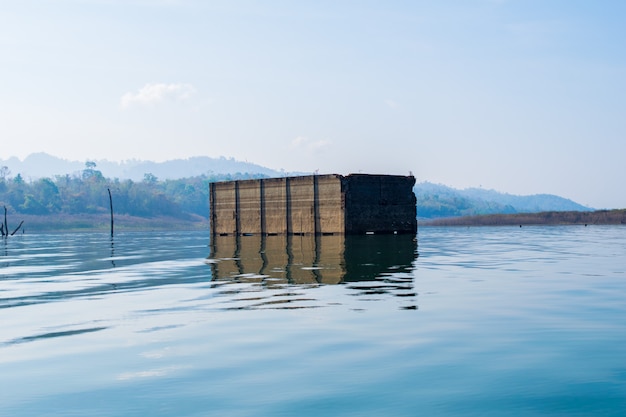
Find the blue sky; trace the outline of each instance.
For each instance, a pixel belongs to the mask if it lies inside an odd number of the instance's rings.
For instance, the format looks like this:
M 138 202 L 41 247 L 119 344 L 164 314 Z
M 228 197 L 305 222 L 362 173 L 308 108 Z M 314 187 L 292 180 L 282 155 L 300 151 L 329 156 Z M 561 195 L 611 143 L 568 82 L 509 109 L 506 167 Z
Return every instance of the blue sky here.
M 0 155 L 3 159 L 43 151 L 69 160 L 107 159 L 117 161 L 135 158 L 160 161 L 199 155 L 232 157 L 276 169 L 345 174 L 353 172 L 414 174 L 419 181 L 429 181 L 459 188 L 480 187 L 516 194 L 554 193 L 596 208 L 626 208 L 626 45 L 626 1 L 475 0 L 457 1 L 282 1 L 104 0 L 0 1 Z

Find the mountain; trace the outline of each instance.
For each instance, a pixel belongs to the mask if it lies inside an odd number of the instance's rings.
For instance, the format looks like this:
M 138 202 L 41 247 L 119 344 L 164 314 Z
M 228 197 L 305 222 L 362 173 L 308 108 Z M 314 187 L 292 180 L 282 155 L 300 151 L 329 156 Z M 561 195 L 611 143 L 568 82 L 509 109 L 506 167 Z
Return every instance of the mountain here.
M 554 195 L 546 194 L 541 194 L 526 196 L 520 196 L 477 188 L 471 188 L 459 190 L 443 185 L 424 182 L 417 184 L 414 188 L 417 200 L 417 207 L 418 217 L 427 219 L 447 217 L 467 216 L 485 214 L 499 214 L 534 213 L 548 211 L 590 211 L 593 209 L 581 205 L 571 200 Z
M 415 185 L 414 189 L 417 199 L 418 217 L 428 219 L 486 214 L 499 214 L 532 213 L 547 211 L 590 211 L 591 209 L 567 199 L 555 195 L 543 194 L 524 196 L 513 195 L 479 188 L 471 188 L 459 190 L 443 185 L 424 182 Z M 306 174 L 300 173 L 278 171 L 252 163 L 239 161 L 233 158 L 198 156 L 185 159 L 177 159 L 161 162 L 134 160 L 115 162 L 104 160 L 89 161 L 97 163 L 95 169 L 99 170 L 105 178 L 130 179 L 134 181 L 142 181 L 145 174 L 151 174 L 159 180 L 177 179 L 194 177 L 243 173 L 264 175 L 270 177 Z M 0 167 L 6 166 L 10 172 L 9 177 L 14 177 L 19 173 L 25 180 L 35 180 L 40 178 L 79 174 L 85 169 L 85 162 L 65 160 L 45 153 L 36 153 L 28 156 L 22 161 L 14 157 L 0 161 Z
M 486 201 L 492 201 L 507 206 L 511 206 L 515 208 L 516 212 L 525 212 L 529 213 L 547 211 L 590 211 L 591 209 L 568 199 L 554 195 L 548 194 L 539 194 L 527 196 L 521 196 L 502 193 L 492 190 L 485 190 L 477 188 L 469 188 L 461 191 L 462 194 L 470 198 Z
M 15 176 L 19 174 L 26 179 L 36 179 L 46 177 L 52 177 L 55 175 L 64 175 L 82 170 L 85 166 L 84 162 L 70 161 L 65 160 L 43 153 L 35 153 L 28 156 L 22 161 L 15 157 L 12 157 L 6 160 L 0 160 L 0 166 L 6 166 L 10 170 L 11 176 Z
M 136 160 L 128 160 L 120 162 L 113 162 L 106 160 L 90 160 L 96 163 L 96 169 L 108 178 L 130 179 L 134 181 L 142 180 L 145 174 L 149 173 L 160 179 L 175 179 L 191 177 L 206 174 L 223 174 L 252 173 L 270 176 L 283 176 L 293 174 L 274 170 L 253 163 L 238 161 L 233 158 L 199 156 L 186 159 L 176 159 L 163 162 L 159 162 Z M 45 153 L 35 153 L 28 156 L 22 161 L 14 157 L 4 160 L 0 160 L 0 166 L 7 166 L 13 176 L 19 174 L 26 179 L 35 179 L 77 173 L 85 169 L 85 162 L 65 160 Z

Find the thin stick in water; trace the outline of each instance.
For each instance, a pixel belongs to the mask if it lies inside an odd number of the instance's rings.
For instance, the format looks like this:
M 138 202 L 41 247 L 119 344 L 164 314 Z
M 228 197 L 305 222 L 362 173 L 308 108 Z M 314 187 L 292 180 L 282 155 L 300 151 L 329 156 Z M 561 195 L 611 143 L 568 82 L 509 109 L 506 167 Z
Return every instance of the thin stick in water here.
M 114 235 L 114 223 L 113 210 L 112 197 L 111 193 L 110 188 L 107 188 L 109 196 L 110 204 L 110 209 L 111 223 L 110 232 L 112 238 Z

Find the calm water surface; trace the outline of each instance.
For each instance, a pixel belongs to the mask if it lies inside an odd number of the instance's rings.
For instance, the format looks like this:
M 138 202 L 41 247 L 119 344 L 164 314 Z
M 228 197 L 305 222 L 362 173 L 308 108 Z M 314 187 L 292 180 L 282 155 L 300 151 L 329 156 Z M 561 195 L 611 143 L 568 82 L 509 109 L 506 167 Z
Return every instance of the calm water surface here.
M 105 234 L 51 234 L 15 236 L 0 242 L 0 416 L 440 416 L 626 416 L 626 227 L 571 227 L 421 228 L 416 241 L 412 236 L 313 237 L 219 238 L 210 243 L 207 232 L 118 234 L 113 241 Z

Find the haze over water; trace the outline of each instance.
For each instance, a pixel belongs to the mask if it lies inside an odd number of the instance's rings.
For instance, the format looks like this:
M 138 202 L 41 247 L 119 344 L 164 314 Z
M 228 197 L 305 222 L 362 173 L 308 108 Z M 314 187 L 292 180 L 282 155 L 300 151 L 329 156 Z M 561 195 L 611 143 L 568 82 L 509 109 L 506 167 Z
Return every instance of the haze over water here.
M 312 415 L 358 416 L 471 415 L 482 416 L 591 415 L 620 416 L 626 414 L 626 302 L 626 227 L 569 227 L 421 228 L 417 236 L 319 236 L 217 238 L 212 243 L 207 232 L 154 232 L 117 234 L 113 241 L 107 234 L 24 234 L 0 242 L 0 416 L 97 416 Z

